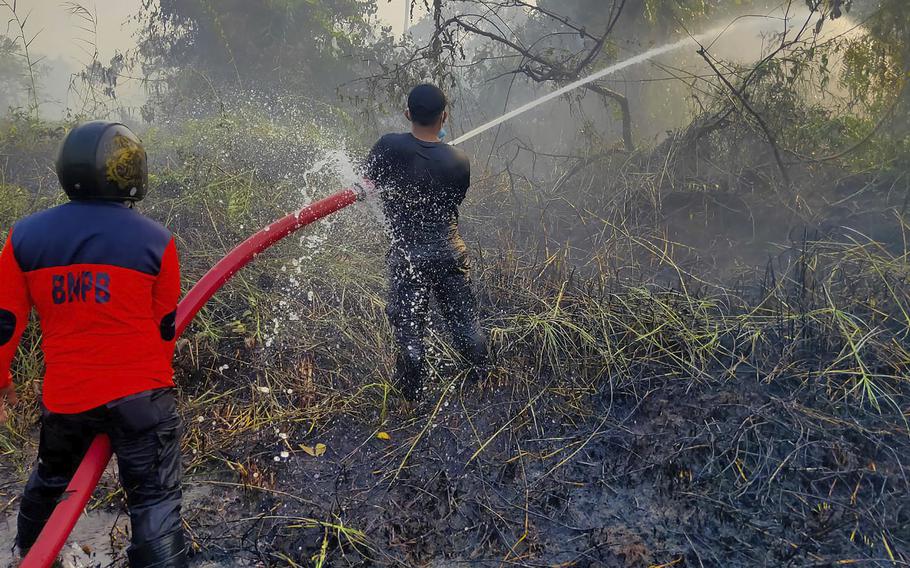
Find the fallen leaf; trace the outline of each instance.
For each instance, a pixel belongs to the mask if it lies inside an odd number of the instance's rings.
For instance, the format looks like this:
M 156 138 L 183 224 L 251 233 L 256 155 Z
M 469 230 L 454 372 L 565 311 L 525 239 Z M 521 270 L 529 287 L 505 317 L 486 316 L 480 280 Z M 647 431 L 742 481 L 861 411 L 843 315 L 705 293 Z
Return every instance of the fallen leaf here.
M 386 432 L 382 431 L 377 433 L 376 437 L 379 439 L 384 440 L 391 440 L 391 436 Z
M 299 448 L 309 455 L 315 457 L 321 456 L 325 453 L 327 448 L 325 444 L 321 443 L 317 443 L 314 447 L 303 445 L 299 445 Z

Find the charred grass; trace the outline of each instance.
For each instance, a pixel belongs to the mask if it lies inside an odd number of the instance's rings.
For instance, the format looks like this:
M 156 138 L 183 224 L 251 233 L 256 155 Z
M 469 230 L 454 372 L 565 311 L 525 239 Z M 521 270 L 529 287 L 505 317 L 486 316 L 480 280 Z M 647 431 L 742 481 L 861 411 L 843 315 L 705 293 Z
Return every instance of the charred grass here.
M 591 209 L 558 211 L 528 187 L 521 205 L 504 179 L 487 180 L 467 208 L 466 232 L 481 244 L 474 252 L 475 279 L 496 358 L 496 370 L 482 386 L 466 383 L 462 365 L 448 347 L 443 322 L 433 323 L 434 379 L 416 409 L 400 403 L 390 383 L 393 343 L 384 315 L 382 248 L 368 210 L 350 211 L 330 228 L 325 244 L 288 276 L 280 259 L 300 253 L 292 243 L 249 271 L 198 323 L 181 360 L 190 431 L 187 439 L 192 483 L 211 484 L 226 498 L 191 510 L 187 517 L 202 558 L 289 565 L 755 566 L 904 565 L 908 555 L 907 402 L 907 251 L 901 244 L 812 232 L 811 225 L 765 249 L 764 263 L 719 258 L 671 238 L 665 224 L 631 226 Z

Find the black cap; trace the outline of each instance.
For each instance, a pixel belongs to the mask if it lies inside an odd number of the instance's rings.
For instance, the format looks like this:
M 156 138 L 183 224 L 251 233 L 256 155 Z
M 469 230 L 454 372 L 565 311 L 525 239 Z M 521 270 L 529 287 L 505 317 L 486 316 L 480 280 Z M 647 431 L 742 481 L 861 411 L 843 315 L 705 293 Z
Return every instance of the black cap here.
M 408 99 L 408 107 L 412 119 L 422 125 L 430 125 L 442 114 L 447 105 L 447 100 L 443 91 L 436 86 L 431 84 L 425 83 L 414 87 L 410 93 Z

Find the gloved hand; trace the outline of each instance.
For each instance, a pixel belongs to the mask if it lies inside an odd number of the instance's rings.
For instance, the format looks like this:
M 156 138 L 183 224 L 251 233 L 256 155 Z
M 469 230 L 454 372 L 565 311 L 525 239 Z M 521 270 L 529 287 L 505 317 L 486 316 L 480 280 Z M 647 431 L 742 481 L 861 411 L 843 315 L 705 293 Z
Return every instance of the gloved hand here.
M 0 389 L 0 424 L 7 422 L 7 406 L 11 406 L 16 404 L 17 398 L 14 384 L 10 383 L 9 385 Z

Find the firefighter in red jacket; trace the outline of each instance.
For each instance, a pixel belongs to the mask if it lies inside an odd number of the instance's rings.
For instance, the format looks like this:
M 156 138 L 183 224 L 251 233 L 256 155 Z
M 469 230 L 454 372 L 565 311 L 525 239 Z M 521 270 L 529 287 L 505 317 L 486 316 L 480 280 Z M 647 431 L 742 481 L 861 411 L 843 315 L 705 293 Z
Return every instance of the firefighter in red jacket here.
M 175 340 L 175 315 L 180 292 L 179 264 L 174 239 L 166 229 L 131 208 L 145 196 L 148 181 L 146 155 L 140 140 L 122 124 L 98 121 L 82 124 L 71 131 L 62 144 L 56 166 L 58 178 L 71 202 L 24 218 L 11 229 L 0 257 L 0 421 L 5 420 L 7 408 L 16 398 L 9 368 L 33 306 L 40 318 L 46 369 L 43 383 L 41 430 L 37 464 L 27 483 L 20 506 L 16 544 L 23 554 L 34 544 L 95 435 L 105 432 L 111 439 L 129 509 L 132 533 L 128 556 L 132 568 L 186 566 L 186 548 L 181 519 L 180 419 L 175 403 L 172 362 Z

